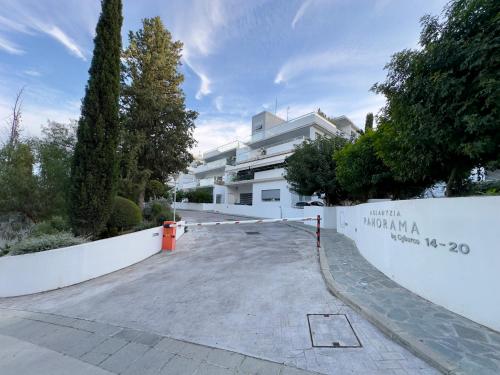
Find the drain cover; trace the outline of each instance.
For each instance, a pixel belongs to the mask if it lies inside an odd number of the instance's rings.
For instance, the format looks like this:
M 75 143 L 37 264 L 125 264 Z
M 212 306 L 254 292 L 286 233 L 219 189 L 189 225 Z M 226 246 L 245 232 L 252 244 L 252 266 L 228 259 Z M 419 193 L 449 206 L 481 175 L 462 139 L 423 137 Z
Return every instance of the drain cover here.
M 248 235 L 256 235 L 260 234 L 260 232 L 254 231 L 246 231 L 248 232 L 244 232 Z
M 350 322 L 345 314 L 307 314 L 312 344 L 313 347 L 349 348 L 354 348 L 362 346 Z

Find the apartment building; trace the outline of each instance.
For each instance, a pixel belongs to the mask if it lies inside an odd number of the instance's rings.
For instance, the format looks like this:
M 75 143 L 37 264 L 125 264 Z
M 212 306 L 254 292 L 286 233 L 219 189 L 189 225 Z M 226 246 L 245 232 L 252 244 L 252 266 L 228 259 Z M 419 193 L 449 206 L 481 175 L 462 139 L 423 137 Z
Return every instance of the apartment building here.
M 291 191 L 284 177 L 284 160 L 293 153 L 295 146 L 300 144 L 307 139 L 314 139 L 319 135 L 333 135 L 338 134 L 347 138 L 359 133 L 359 129 L 346 116 L 335 118 L 332 123 L 316 113 L 310 113 L 291 120 L 287 121 L 269 112 L 265 111 L 252 117 L 252 131 L 249 139 L 242 141 L 235 141 L 204 153 L 202 159 L 194 163 L 189 169 L 189 173 L 180 176 L 177 182 L 178 190 L 184 190 L 208 186 L 213 187 L 213 204 L 252 206 L 254 212 L 264 212 L 270 210 L 280 210 L 280 216 L 294 208 L 297 202 L 315 198 L 301 196 Z

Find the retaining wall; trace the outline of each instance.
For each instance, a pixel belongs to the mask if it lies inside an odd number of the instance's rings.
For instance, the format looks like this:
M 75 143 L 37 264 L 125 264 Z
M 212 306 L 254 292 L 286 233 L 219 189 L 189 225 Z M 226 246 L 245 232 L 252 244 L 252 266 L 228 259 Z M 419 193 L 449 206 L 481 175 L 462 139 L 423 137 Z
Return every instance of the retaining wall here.
M 36 293 L 56 289 L 86 281 L 121 269 L 143 260 L 159 252 L 161 248 L 163 227 L 158 227 L 111 238 L 58 249 L 35 253 L 15 256 L 7 256 L 0 258 L 0 297 L 9 297 Z M 176 238 L 180 238 L 184 232 L 184 227 L 177 229 Z
M 467 197 L 394 201 L 370 203 L 349 207 L 337 207 L 337 230 L 354 240 L 361 254 L 371 263 L 389 277 L 413 292 L 456 313 L 500 332 L 500 293 L 496 290 L 500 282 L 500 197 Z

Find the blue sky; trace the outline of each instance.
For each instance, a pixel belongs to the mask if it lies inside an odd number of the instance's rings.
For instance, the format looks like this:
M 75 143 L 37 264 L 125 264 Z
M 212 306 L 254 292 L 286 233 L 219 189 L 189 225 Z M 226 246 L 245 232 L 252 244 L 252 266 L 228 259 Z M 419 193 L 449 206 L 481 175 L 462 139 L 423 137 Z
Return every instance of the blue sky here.
M 447 0 L 169 0 L 124 0 L 124 25 L 122 35 L 126 46 L 128 30 L 138 30 L 142 18 L 159 15 L 173 35 L 184 43 L 183 70 L 185 77 L 184 87 L 188 107 L 199 112 L 195 136 L 199 142 L 195 152 L 202 151 L 235 139 L 249 136 L 251 116 L 265 109 L 274 111 L 277 98 L 279 116 L 292 118 L 313 111 L 319 107 L 330 116 L 347 115 L 362 128 L 367 111 L 377 112 L 385 100 L 368 91 L 373 83 L 385 79 L 384 66 L 394 52 L 407 48 L 416 48 L 419 35 L 419 18 L 426 13 L 439 14 Z M 39 135 L 41 126 L 49 119 L 64 122 L 78 118 L 92 52 L 94 31 L 100 9 L 100 0 L 0 0 L 0 125 L 4 125 L 16 93 L 24 85 L 23 121 L 24 135 Z

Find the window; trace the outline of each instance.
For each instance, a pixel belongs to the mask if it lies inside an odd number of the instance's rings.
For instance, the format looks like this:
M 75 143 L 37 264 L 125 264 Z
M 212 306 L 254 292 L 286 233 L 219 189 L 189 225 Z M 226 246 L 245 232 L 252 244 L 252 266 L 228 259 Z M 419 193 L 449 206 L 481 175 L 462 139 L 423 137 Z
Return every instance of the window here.
M 240 204 L 245 205 L 252 205 L 253 195 L 252 193 L 240 193 Z
M 262 201 L 280 201 L 280 189 L 271 189 L 269 190 L 262 190 Z
M 217 204 L 224 203 L 224 199 L 222 198 L 224 198 L 222 194 L 216 194 L 216 202 Z

